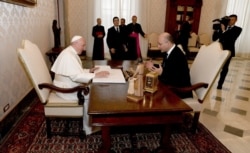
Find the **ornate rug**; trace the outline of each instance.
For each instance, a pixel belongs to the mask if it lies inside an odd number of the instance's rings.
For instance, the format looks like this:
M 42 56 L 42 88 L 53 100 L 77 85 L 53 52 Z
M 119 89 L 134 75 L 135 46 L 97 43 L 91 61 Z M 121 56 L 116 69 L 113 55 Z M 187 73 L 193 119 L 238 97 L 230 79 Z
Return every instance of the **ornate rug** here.
M 54 136 L 50 139 L 47 139 L 46 134 L 46 130 L 45 119 L 43 115 L 43 107 L 38 98 L 36 98 L 34 103 L 30 107 L 30 108 L 21 118 L 17 125 L 3 141 L 0 148 L 0 153 L 95 153 L 101 145 L 101 137 L 100 132 L 86 137 L 82 142 L 79 137 L 68 137 Z M 187 126 L 175 125 L 171 135 L 171 144 L 175 149 L 177 153 L 231 153 L 222 143 L 220 143 L 200 122 L 196 134 L 190 132 Z M 147 126 L 143 127 L 123 127 L 111 130 L 112 132 L 111 137 L 112 151 L 116 153 L 121 153 L 125 152 L 124 150 L 134 153 L 143 148 L 147 148 L 150 152 L 155 153 L 156 148 L 159 147 L 159 143 L 161 136 L 157 126 Z M 53 129 L 58 130 L 63 126 L 65 121 L 53 121 Z M 128 130 L 137 128 L 136 133 L 131 134 Z M 73 123 L 71 128 L 73 129 L 78 123 Z M 190 118 L 186 117 L 186 122 L 189 122 Z

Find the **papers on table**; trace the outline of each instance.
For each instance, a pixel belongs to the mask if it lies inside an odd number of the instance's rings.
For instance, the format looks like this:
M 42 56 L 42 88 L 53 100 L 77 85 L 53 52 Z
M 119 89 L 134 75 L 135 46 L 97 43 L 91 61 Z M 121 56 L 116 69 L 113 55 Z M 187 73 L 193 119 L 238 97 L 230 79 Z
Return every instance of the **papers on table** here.
M 95 69 L 95 73 L 102 71 L 110 71 L 111 69 L 112 68 L 108 65 L 97 65 L 94 67 L 98 67 L 100 69 L 96 70 Z
M 111 67 L 109 66 L 97 65 L 94 67 L 99 67 L 99 69 L 94 72 L 96 73 L 102 71 L 108 71 L 110 73 L 108 77 L 104 78 L 93 78 L 93 83 L 126 83 L 124 76 L 121 70 L 122 69 L 111 69 Z

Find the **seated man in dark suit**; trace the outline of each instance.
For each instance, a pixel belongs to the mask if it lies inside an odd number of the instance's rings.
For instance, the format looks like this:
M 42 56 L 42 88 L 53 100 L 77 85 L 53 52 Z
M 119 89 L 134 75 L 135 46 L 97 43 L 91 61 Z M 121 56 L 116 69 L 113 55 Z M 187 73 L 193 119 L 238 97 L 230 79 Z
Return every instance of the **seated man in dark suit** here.
M 173 37 L 168 33 L 161 33 L 158 39 L 158 46 L 161 51 L 161 52 L 165 53 L 164 55 L 162 64 L 158 64 L 158 65 L 154 64 L 152 61 L 148 61 L 145 63 L 146 69 L 147 67 L 149 71 L 153 71 L 157 73 L 158 75 L 159 81 L 167 85 L 174 87 L 186 87 L 191 86 L 190 79 L 189 69 L 186 57 L 185 56 L 181 50 L 176 46 L 173 40 Z M 192 92 L 182 93 L 175 93 L 181 98 L 193 97 L 192 96 Z

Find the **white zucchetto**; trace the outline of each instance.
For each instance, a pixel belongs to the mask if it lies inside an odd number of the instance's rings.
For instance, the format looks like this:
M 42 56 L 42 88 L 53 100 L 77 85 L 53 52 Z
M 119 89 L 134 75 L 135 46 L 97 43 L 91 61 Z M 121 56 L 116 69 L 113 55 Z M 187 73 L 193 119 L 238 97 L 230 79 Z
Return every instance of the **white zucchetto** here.
M 74 36 L 71 40 L 71 43 L 80 39 L 84 37 L 80 36 L 76 35 L 78 36 Z

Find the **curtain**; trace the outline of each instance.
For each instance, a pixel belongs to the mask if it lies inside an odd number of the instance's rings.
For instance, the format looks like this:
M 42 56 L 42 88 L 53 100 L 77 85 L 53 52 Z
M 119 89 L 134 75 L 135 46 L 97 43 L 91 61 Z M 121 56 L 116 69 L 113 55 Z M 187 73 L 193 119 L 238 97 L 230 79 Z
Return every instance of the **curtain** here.
M 227 15 L 236 14 L 238 17 L 238 21 L 237 19 L 236 25 L 241 27 L 242 29 L 242 31 L 239 37 L 236 42 L 235 46 L 236 52 L 236 56 L 241 57 L 245 57 L 250 58 L 250 43 L 246 40 L 250 40 L 250 36 L 248 32 L 249 30 L 250 32 L 250 15 L 249 17 L 250 11 L 250 4 L 249 0 L 242 0 L 238 1 L 232 0 L 228 0 L 227 11 Z

